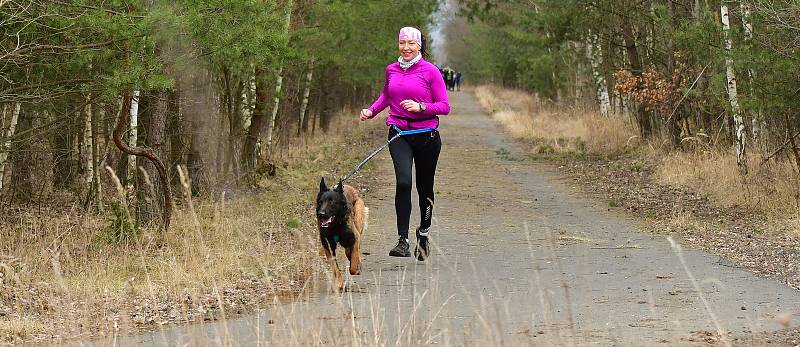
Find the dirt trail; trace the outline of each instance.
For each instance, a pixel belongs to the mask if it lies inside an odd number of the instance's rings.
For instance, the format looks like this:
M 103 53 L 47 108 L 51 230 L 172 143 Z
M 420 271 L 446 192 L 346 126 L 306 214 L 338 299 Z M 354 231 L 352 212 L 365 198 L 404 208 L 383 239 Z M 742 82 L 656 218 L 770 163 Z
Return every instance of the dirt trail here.
M 281 345 L 586 345 L 688 345 L 713 339 L 718 327 L 731 336 L 744 336 L 783 328 L 779 322 L 794 314 L 794 321 L 800 320 L 800 292 L 721 263 L 720 259 L 692 249 L 678 253 L 663 236 L 641 233 L 636 222 L 608 212 L 600 203 L 577 196 L 569 183 L 544 165 L 526 161 L 518 147 L 508 141 L 467 93 L 452 93 L 453 114 L 442 119 L 443 150 L 437 177 L 437 196 L 432 239 L 436 247 L 429 262 L 387 257 L 394 242 L 393 179 L 389 154 L 381 154 L 371 165 L 377 166 L 365 197 L 371 209 L 369 227 L 364 240 L 365 256 L 363 274 L 350 278 L 349 291 L 341 295 L 315 291 L 310 299 L 294 304 L 282 304 L 248 317 L 211 324 L 171 328 L 153 334 L 122 339 L 120 344 L 173 345 L 188 344 Z M 419 220 L 415 211 L 412 226 Z M 342 255 L 339 265 L 346 266 Z

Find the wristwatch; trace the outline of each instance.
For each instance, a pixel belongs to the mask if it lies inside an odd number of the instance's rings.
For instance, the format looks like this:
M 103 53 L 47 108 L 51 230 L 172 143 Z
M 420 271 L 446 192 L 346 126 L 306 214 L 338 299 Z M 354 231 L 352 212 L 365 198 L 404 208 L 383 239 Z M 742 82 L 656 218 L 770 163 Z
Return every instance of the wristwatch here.
M 417 104 L 419 104 L 420 112 L 424 112 L 426 109 L 426 107 L 424 103 L 420 102 Z

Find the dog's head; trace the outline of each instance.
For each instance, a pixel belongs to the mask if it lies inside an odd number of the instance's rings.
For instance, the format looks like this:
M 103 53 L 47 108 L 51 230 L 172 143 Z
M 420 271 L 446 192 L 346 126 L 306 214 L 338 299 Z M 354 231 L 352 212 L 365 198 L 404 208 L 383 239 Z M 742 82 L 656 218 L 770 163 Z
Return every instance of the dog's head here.
M 345 223 L 349 212 L 349 207 L 346 198 L 344 194 L 343 185 L 341 181 L 332 190 L 328 188 L 323 177 L 320 182 L 320 189 L 317 196 L 316 207 L 316 213 L 319 229 L 326 229 L 332 226 Z

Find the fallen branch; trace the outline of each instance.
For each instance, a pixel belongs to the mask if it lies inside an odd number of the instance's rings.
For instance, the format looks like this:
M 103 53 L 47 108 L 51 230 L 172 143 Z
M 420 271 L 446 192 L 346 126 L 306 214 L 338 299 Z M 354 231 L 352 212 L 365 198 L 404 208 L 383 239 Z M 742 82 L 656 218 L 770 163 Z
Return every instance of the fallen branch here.
M 161 161 L 150 148 L 142 147 L 131 148 L 125 142 L 121 140 L 121 136 L 126 127 L 129 122 L 132 99 L 131 93 L 128 91 L 123 94 L 122 108 L 113 133 L 113 140 L 117 147 L 123 152 L 129 155 L 142 156 L 151 161 L 158 171 L 161 182 L 161 186 L 164 193 L 163 212 L 163 222 L 164 230 L 168 232 L 173 206 L 172 195 L 165 167 Z

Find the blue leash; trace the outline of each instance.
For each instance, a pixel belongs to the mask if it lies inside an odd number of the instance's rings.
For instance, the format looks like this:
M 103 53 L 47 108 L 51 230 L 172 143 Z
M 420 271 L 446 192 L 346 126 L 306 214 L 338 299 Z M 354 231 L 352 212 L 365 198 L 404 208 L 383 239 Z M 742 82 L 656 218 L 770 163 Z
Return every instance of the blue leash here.
M 393 125 L 391 126 L 399 133 L 395 136 L 400 136 L 414 134 L 428 132 L 434 131 L 435 129 L 428 128 L 418 129 L 408 130 L 404 131 L 400 130 L 397 126 Z
M 364 165 L 381 151 L 385 148 L 393 141 L 401 136 L 416 134 L 435 131 L 435 129 L 428 128 L 408 130 L 402 131 L 397 126 L 393 125 L 392 126 L 397 133 L 384 144 L 375 150 L 360 163 L 346 176 L 340 180 L 340 184 L 350 178 L 361 169 L 362 169 Z

